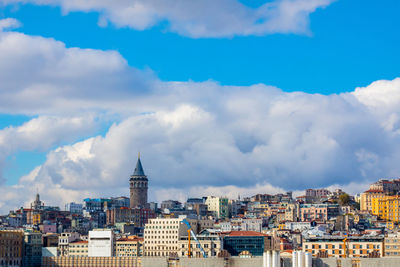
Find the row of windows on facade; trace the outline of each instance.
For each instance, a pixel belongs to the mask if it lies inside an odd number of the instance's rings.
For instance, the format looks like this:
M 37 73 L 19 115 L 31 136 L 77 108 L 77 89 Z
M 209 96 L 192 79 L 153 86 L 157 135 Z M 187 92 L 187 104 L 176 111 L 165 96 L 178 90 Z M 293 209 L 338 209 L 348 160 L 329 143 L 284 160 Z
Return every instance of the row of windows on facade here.
M 369 251 L 365 250 L 365 251 L 360 250 L 358 254 L 356 251 L 357 250 L 349 250 L 350 253 L 354 255 L 364 255 L 362 254 L 366 255 L 370 253 L 371 252 L 373 251 Z M 343 250 L 332 250 L 332 253 L 330 254 L 335 254 L 342 255 L 344 254 Z M 312 254 L 316 254 L 317 252 L 314 250 L 312 250 Z
M 157 234 L 164 233 L 178 233 L 178 230 L 162 230 L 154 231 L 146 230 L 145 233 L 148 234 L 155 234 L 159 233 Z
M 3 258 L 0 262 L 1 266 L 5 266 L 9 265 L 20 266 L 20 260 L 3 260 Z
M 170 240 L 163 242 L 162 242 L 158 240 L 159 241 L 145 241 L 145 244 L 157 244 L 168 243 L 170 244 L 177 243 L 176 239 L 175 241 L 170 241 Z
M 376 245 L 366 244 L 365 247 L 367 249 L 379 249 L 380 247 L 380 245 Z M 325 249 L 328 249 L 330 245 L 331 247 L 331 248 L 335 249 L 336 248 L 335 244 L 329 244 L 331 245 L 326 244 L 325 247 Z M 322 247 L 322 245 L 318 245 L 312 244 L 314 245 L 310 245 L 310 248 L 317 248 L 321 249 Z M 358 248 L 363 249 L 363 245 L 355 245 L 353 244 L 352 248 L 354 249 Z M 340 249 L 342 249 L 343 245 L 341 244 L 339 244 L 338 247 Z M 308 247 L 307 243 L 305 246 L 305 249 L 309 248 Z M 357 247 L 358 246 L 360 247 Z

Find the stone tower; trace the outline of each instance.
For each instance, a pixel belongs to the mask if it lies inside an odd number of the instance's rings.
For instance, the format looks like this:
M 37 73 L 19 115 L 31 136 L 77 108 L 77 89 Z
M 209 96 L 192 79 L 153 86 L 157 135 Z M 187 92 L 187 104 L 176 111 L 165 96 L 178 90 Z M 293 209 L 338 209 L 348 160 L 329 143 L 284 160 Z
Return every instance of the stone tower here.
M 140 155 L 139 155 L 135 170 L 134 171 L 133 175 L 130 176 L 130 208 L 141 207 L 142 207 L 146 206 L 147 202 L 148 181 L 147 177 L 144 173 L 142 165 L 140 159 Z

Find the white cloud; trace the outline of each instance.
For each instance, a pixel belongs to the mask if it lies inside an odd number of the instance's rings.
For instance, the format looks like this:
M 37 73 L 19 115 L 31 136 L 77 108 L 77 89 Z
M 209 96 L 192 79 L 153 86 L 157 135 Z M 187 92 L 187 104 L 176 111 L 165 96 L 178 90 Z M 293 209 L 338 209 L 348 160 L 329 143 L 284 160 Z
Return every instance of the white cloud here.
M 237 35 L 262 35 L 274 33 L 298 33 L 303 34 L 308 32 L 309 20 L 309 15 L 319 8 L 323 8 L 331 4 L 334 0 L 279 0 L 269 1 L 257 8 L 251 8 L 236 0 L 221 0 L 217 1 L 209 0 L 133 0 L 129 1 L 123 0 L 97 0 L 93 1 L 71 0 L 0 0 L 2 4 L 25 3 L 31 3 L 39 5 L 53 5 L 61 6 L 65 14 L 73 11 L 98 12 L 100 16 L 99 25 L 105 25 L 110 22 L 119 27 L 128 27 L 139 30 L 148 29 L 157 25 L 164 25 L 165 29 L 182 35 L 196 38 L 205 37 L 231 37 Z
M 0 31 L 4 31 L 4 30 L 17 28 L 21 26 L 21 23 L 17 20 L 13 18 L 7 18 L 3 19 L 0 19 Z
M 22 126 L 6 128 L 0 131 L 0 143 L 3 151 L 36 150 L 48 151 L 46 161 L 13 186 L 3 186 L 0 193 L 11 192 L 2 201 L 0 210 L 5 211 L 31 201 L 37 186 L 47 204 L 60 205 L 69 200 L 80 201 L 84 197 L 127 195 L 129 175 L 133 172 L 137 152 L 141 150 L 144 167 L 150 179 L 151 199 L 174 195 L 184 197 L 188 194 L 227 194 L 231 190 L 248 194 L 258 191 L 292 190 L 333 185 L 366 184 L 380 177 L 397 177 L 400 171 L 399 106 L 396 101 L 399 90 L 398 79 L 391 81 L 378 81 L 353 92 L 327 96 L 297 92 L 287 93 L 277 88 L 261 84 L 246 87 L 222 86 L 215 82 L 162 82 L 150 74 L 131 68 L 118 52 L 69 48 L 62 43 L 49 38 L 35 37 L 13 32 L 0 32 L 0 110 L 4 113 L 20 113 L 38 116 Z M 91 134 L 98 124 L 115 115 L 119 120 L 109 128 L 105 135 L 82 139 L 82 135 Z

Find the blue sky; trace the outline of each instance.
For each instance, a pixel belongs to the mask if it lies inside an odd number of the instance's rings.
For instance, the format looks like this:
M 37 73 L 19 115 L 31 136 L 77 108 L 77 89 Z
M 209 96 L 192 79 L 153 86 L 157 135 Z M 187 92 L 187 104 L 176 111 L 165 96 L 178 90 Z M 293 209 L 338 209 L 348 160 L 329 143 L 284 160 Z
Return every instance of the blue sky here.
M 98 175 L 111 188 L 108 194 L 123 194 L 124 178 L 120 178 L 134 165 L 134 159 L 126 160 L 127 155 L 142 151 L 144 165 L 156 181 L 163 181 L 150 198 L 157 199 L 169 196 L 167 190 L 184 198 L 188 192 L 197 192 L 200 185 L 205 192 L 218 194 L 230 190 L 227 186 L 245 187 L 243 194 L 255 192 L 257 187 L 266 190 L 302 190 L 310 185 L 321 186 L 342 185 L 354 189 L 382 176 L 397 176 L 398 167 L 391 163 L 399 156 L 389 148 L 388 142 L 400 143 L 397 133 L 400 124 L 397 100 L 400 54 L 398 49 L 400 42 L 398 13 L 400 2 L 392 0 L 383 4 L 375 1 L 309 0 L 307 9 L 290 18 L 273 9 L 292 2 L 291 10 L 298 8 L 305 0 L 261 1 L 241 1 L 246 7 L 233 0 L 223 0 L 210 10 L 211 1 L 192 1 L 199 6 L 183 5 L 175 10 L 149 5 L 146 12 L 126 16 L 114 5 L 86 7 L 82 5 L 70 6 L 68 1 L 56 0 L 52 6 L 38 5 L 36 0 L 30 0 L 28 4 L 9 4 L 4 0 L 0 4 L 0 20 L 13 24 L 3 28 L 0 51 L 6 73 L 0 86 L 0 99 L 3 107 L 0 111 L 0 144 L 4 139 L 0 161 L 4 190 L 21 185 L 25 180 L 41 189 L 50 179 L 58 194 L 66 195 L 61 201 L 73 200 L 83 195 L 93 196 L 102 192 L 99 188 L 89 186 L 92 175 Z M 254 180 L 250 187 L 240 179 L 250 164 Z M 202 178 L 195 172 L 209 167 L 207 175 L 214 178 Z M 77 188 L 71 183 L 82 175 L 82 188 Z M 15 199 L 13 194 L 0 208 L 10 207 Z M 286 182 L 297 172 L 300 179 L 291 185 Z M 103 155 L 114 155 L 115 162 L 105 159 Z M 204 157 L 213 153 L 213 164 Z M 220 20 L 218 11 L 230 20 Z M 196 9 L 205 10 L 207 14 L 196 14 Z M 133 140 L 127 142 L 119 141 L 122 137 Z M 141 136 L 139 126 L 146 129 Z M 161 178 L 167 172 L 170 179 Z M 121 170 L 113 174 L 118 165 Z M 55 198 L 47 195 L 50 202 Z M 281 152 L 281 156 L 270 157 Z M 166 134 L 160 135 L 161 128 Z
M 326 94 L 350 91 L 359 86 L 365 86 L 378 79 L 392 79 L 397 77 L 399 57 L 398 48 L 400 37 L 396 32 L 400 26 L 400 20 L 397 15 L 400 7 L 400 3 L 394 0 L 379 4 L 374 1 L 336 1 L 326 8 L 310 14 L 310 35 L 286 34 L 275 34 L 263 36 L 253 36 L 226 38 L 190 38 L 166 32 L 161 25 L 148 30 L 140 31 L 124 28 L 118 28 L 112 25 L 108 27 L 98 27 L 98 13 L 72 12 L 63 16 L 60 7 L 22 5 L 18 8 L 6 6 L 3 16 L 17 18 L 24 25 L 17 30 L 25 33 L 54 38 L 63 42 L 69 47 L 74 47 L 117 50 L 127 59 L 130 65 L 141 69 L 149 68 L 156 72 L 160 79 L 170 81 L 185 81 L 189 80 L 200 81 L 211 79 L 227 85 L 247 85 L 262 83 L 276 86 L 286 91 L 301 91 Z

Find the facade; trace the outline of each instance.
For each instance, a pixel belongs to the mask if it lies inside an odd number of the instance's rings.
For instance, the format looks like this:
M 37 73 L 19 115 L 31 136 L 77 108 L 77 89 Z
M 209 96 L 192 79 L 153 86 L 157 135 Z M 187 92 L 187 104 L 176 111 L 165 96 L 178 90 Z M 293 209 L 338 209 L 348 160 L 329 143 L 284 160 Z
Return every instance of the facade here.
M 88 241 L 77 241 L 69 243 L 68 256 L 73 257 L 88 257 Z
M 370 189 L 361 194 L 360 203 L 360 209 L 363 211 L 372 211 L 372 199 L 377 198 L 382 198 L 387 195 L 386 194 L 383 190 L 377 189 Z
M 102 266 L 113 267 L 130 266 L 132 267 L 141 266 L 141 259 L 134 257 L 43 257 L 43 262 L 42 267 L 60 267 L 83 266 Z
M 316 198 L 320 198 L 327 197 L 331 192 L 329 190 L 322 188 L 324 189 L 307 189 L 306 192 L 306 196 Z
M 229 209 L 228 200 L 227 198 L 223 198 L 212 196 L 208 196 L 205 202 L 206 205 L 209 212 L 213 212 L 216 218 L 228 218 L 229 214 Z
M 22 266 L 23 246 L 23 239 L 24 235 L 23 231 L 9 230 L 0 230 L 0 266 Z
M 115 256 L 120 257 L 139 257 L 143 256 L 143 238 L 140 238 L 136 236 L 126 236 L 128 237 L 121 238 L 115 241 Z
M 197 234 L 197 239 L 202 247 L 207 257 L 213 257 L 217 256 L 222 249 L 223 244 L 221 236 L 216 232 L 211 229 L 202 231 L 198 236 Z M 182 236 L 178 242 L 178 257 L 188 257 L 189 249 L 189 243 L 188 236 Z M 195 241 L 192 236 L 190 245 L 192 257 L 198 258 L 203 257 L 202 253 L 196 241 Z
M 69 244 L 69 243 L 77 241 L 80 239 L 80 235 L 78 233 L 74 232 L 64 232 L 58 237 L 58 241 L 59 255 L 62 256 L 68 256 Z
M 400 221 L 400 196 L 396 195 L 397 196 L 385 196 L 377 198 L 372 198 L 372 214 L 379 216 L 382 219 L 387 221 L 398 222 Z
M 397 234 L 389 234 L 384 240 L 385 247 L 384 248 L 384 256 L 391 256 L 400 257 L 400 233 L 395 233 Z
M 400 190 L 400 179 L 398 179 L 388 180 L 382 179 L 377 182 L 370 185 L 370 189 L 373 190 L 379 190 L 388 193 L 398 193 Z
M 325 222 L 330 219 L 339 215 L 339 205 L 337 204 L 301 204 L 300 207 L 301 221 L 311 222 L 312 221 L 316 221 Z
M 70 212 L 74 214 L 82 214 L 83 209 L 83 205 L 78 203 L 72 202 L 69 203 L 65 205 L 65 210 Z
M 303 241 L 303 252 L 307 252 L 311 253 L 315 257 L 335 257 L 339 258 L 348 257 L 354 258 L 365 257 L 382 257 L 384 248 L 383 247 L 384 236 L 355 236 L 347 237 L 345 242 L 345 237 L 337 236 L 325 236 L 323 237 L 306 237 Z
M 25 232 L 24 235 L 23 257 L 23 266 L 26 267 L 40 267 L 41 265 L 42 253 L 42 246 L 43 248 L 42 239 L 42 234 L 39 232 Z
M 252 256 L 262 256 L 264 251 L 268 249 L 271 245 L 267 243 L 271 242 L 271 237 L 264 234 L 258 232 L 248 231 L 233 231 L 223 238 L 223 248 L 229 252 L 233 256 L 237 256 L 244 251 L 248 251 Z
M 147 205 L 148 182 L 148 179 L 143 170 L 143 169 L 139 156 L 133 175 L 130 176 L 130 208 L 142 207 L 146 207 Z
M 182 222 L 183 218 L 157 218 L 153 219 L 150 219 L 148 223 L 145 225 L 144 234 L 144 256 L 168 256 L 172 253 L 176 253 L 178 250 L 178 242 L 182 236 L 187 236 L 187 226 Z M 197 220 L 191 220 L 187 219 L 195 233 L 198 231 L 197 226 Z
M 108 229 L 96 229 L 92 231 L 89 231 L 88 242 L 88 256 L 91 257 L 110 257 L 114 256 L 114 234 L 112 230 Z

